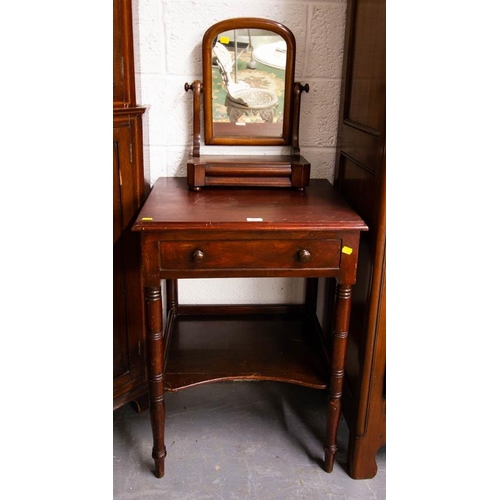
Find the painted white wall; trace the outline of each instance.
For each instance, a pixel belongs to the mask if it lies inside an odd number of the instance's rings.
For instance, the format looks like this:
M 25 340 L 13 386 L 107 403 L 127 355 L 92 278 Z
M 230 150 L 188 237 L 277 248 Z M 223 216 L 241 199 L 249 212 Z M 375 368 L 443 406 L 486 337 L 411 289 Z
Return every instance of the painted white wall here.
M 134 7 L 134 19 L 136 86 L 138 104 L 150 106 L 144 118 L 144 147 L 145 161 L 149 168 L 151 185 L 160 177 L 185 176 L 188 157 L 192 147 L 192 93 L 184 91 L 184 83 L 202 79 L 201 44 L 204 33 L 212 25 L 224 19 L 236 17 L 262 17 L 277 21 L 288 27 L 295 35 L 297 48 L 295 81 L 309 84 L 310 92 L 302 94 L 300 129 L 301 154 L 311 163 L 311 177 L 333 180 L 340 95 L 346 0 L 245 0 L 136 0 Z M 265 278 L 252 279 L 179 280 L 179 299 L 181 303 L 300 303 L 304 296 L 304 279 Z M 218 153 L 249 154 L 243 147 L 209 147 L 208 152 L 202 141 L 201 153 L 213 154 Z M 277 154 L 289 151 L 279 148 L 266 148 L 266 152 Z

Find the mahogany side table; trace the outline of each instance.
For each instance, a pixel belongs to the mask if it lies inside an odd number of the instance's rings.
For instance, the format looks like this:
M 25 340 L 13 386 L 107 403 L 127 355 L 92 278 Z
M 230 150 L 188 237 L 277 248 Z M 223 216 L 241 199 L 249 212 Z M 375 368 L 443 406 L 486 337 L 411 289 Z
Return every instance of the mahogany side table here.
M 328 390 L 328 402 L 326 410 L 325 470 L 331 473 L 337 448 L 336 439 L 340 416 L 345 357 L 349 325 L 352 287 L 355 283 L 360 232 L 368 229 L 363 221 L 338 194 L 327 180 L 311 180 L 307 190 L 264 188 L 211 188 L 197 192 L 188 189 L 186 178 L 159 178 L 140 212 L 132 230 L 141 232 L 142 269 L 145 291 L 148 375 L 155 475 L 162 478 L 167 453 L 164 441 L 165 413 L 164 392 L 182 390 L 193 386 L 212 382 L 240 380 L 268 380 L 301 385 L 315 389 Z M 305 304 L 261 305 L 179 305 L 177 289 L 178 278 L 305 277 Z M 324 332 L 316 315 L 319 277 L 335 278 L 337 283 L 331 332 Z M 166 280 L 166 307 L 163 306 L 162 280 Z

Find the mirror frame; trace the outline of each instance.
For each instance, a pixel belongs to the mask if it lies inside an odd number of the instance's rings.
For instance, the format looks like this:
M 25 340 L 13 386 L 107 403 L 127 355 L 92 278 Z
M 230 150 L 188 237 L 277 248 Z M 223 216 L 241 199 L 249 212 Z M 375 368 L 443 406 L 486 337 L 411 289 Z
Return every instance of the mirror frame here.
M 204 136 L 206 145 L 250 145 L 257 146 L 290 145 L 292 132 L 292 105 L 295 70 L 295 64 L 296 44 L 294 35 L 287 27 L 278 22 L 262 18 L 233 18 L 218 22 L 209 28 L 205 33 L 202 44 L 204 123 Z M 284 93 L 283 124 L 282 135 L 273 137 L 257 136 L 214 136 L 212 97 L 212 48 L 214 38 L 221 33 L 237 29 L 248 29 L 268 30 L 275 33 L 283 38 L 287 45 L 287 50 Z

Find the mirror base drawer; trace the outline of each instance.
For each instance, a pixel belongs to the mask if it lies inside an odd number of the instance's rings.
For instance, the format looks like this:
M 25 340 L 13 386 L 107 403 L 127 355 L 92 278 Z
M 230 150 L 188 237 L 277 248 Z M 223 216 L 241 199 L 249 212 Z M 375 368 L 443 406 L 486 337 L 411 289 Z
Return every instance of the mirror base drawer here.
M 310 163 L 302 156 L 271 155 L 259 156 L 212 156 L 208 155 L 190 159 L 187 165 L 187 176 L 188 186 L 195 191 L 205 187 L 214 187 L 218 186 L 229 187 L 274 187 L 303 189 L 309 185 L 310 175 Z

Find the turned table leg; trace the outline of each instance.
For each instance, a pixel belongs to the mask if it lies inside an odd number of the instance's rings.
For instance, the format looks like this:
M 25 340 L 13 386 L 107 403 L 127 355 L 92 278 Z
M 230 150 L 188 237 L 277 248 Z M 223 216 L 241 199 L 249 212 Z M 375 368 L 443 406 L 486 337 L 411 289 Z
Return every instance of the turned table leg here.
M 164 363 L 164 340 L 162 328 L 162 311 L 161 286 L 145 287 L 147 340 L 147 361 L 150 399 L 150 414 L 153 437 L 153 447 L 152 456 L 155 462 L 155 475 L 159 478 L 163 477 L 164 473 L 164 465 L 166 454 L 167 454 L 164 442 L 165 412 L 163 375 Z
M 343 384 L 345 360 L 351 305 L 351 285 L 345 285 L 337 284 L 336 292 L 335 313 L 335 318 L 331 357 L 331 372 L 328 398 L 327 421 L 327 436 L 325 446 L 325 468 L 326 472 L 332 472 L 335 454 L 337 450 L 337 446 L 336 441 L 341 412 L 341 401 Z

